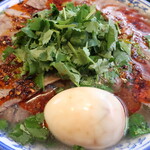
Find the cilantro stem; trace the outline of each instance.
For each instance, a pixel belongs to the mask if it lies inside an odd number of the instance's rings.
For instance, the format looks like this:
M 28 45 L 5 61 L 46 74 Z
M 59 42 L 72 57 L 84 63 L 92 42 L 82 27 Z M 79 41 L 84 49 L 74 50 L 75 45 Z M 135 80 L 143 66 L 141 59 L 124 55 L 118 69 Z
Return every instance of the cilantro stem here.
M 63 12 L 65 21 L 67 19 L 66 15 L 66 11 L 64 6 L 63 8 Z
M 75 24 L 63 25 L 54 24 L 55 27 L 59 29 L 69 28 L 73 27 L 77 27 L 76 26 Z
M 57 42 L 59 49 L 60 47 L 60 32 L 56 30 L 52 30 L 56 33 Z
M 76 56 L 77 57 L 78 57 L 76 51 L 70 42 L 68 42 L 68 45 L 71 50 Z
M 85 20 L 88 20 L 94 13 L 95 15 L 96 9 L 93 9 L 86 17 Z
M 121 29 L 120 31 L 119 24 L 121 22 L 116 22 L 116 24 L 115 24 L 119 34 L 121 34 Z

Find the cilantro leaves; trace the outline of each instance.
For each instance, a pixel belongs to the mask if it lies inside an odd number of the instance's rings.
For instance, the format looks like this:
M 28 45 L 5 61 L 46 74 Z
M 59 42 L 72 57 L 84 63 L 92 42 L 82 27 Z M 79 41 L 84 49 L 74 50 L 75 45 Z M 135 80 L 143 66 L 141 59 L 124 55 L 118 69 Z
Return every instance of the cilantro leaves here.
M 82 147 L 77 145 L 74 145 L 73 148 L 73 150 L 86 150 Z
M 135 137 L 145 134 L 150 133 L 150 128 L 147 123 L 143 116 L 140 114 L 133 114 L 133 115 L 129 117 L 129 126 L 128 135 L 131 137 Z
M 146 38 L 150 48 L 150 35 L 148 35 L 144 37 Z
M 51 4 L 51 9 L 42 11 L 35 14 L 34 15 L 33 19 L 28 20 L 26 27 L 22 28 L 20 32 L 16 34 L 13 39 L 16 49 L 8 48 L 3 54 L 4 60 L 10 53 L 14 53 L 17 56 L 18 60 L 23 62 L 22 75 L 35 76 L 35 80 L 38 86 L 43 87 L 42 83 L 43 77 L 46 72 L 57 72 L 60 77 L 64 79 L 70 79 L 76 86 L 80 86 L 82 81 L 83 86 L 89 85 L 87 76 L 87 74 L 89 78 L 93 78 L 95 83 L 106 84 L 110 84 L 114 83 L 119 76 L 120 68 L 125 65 L 129 65 L 130 58 L 131 52 L 131 46 L 125 42 L 118 39 L 118 34 L 119 32 L 116 24 L 112 20 L 106 21 L 102 16 L 101 12 L 97 11 L 94 6 L 89 6 L 85 4 L 80 6 L 76 6 L 72 3 L 67 3 L 63 10 L 59 11 L 54 4 Z
M 5 120 L 0 120 L 0 130 L 6 130 L 8 127 L 8 122 Z
M 44 141 L 49 137 L 50 133 L 48 129 L 44 127 L 43 126 L 44 121 L 44 117 L 43 113 L 39 114 L 38 114 L 34 116 L 31 116 L 26 119 L 21 123 L 19 123 L 13 128 L 11 130 L 8 136 L 10 137 L 17 142 L 22 143 L 20 144 L 24 145 L 28 143 L 32 143 L 36 141 Z

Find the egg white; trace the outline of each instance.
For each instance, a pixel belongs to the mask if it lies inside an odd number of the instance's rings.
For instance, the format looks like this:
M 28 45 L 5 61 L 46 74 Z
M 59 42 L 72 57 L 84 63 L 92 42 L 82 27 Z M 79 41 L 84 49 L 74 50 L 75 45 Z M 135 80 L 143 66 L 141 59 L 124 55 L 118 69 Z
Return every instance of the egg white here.
M 119 100 L 112 94 L 106 91 L 95 88 L 87 87 L 75 87 L 77 88 L 72 88 L 64 91 L 58 94 L 51 99 L 47 104 L 44 111 L 44 115 L 49 129 L 56 138 L 62 142 L 68 145 L 78 145 L 82 146 L 87 149 L 103 149 L 111 146 L 117 143 L 123 137 L 126 126 L 126 115 L 123 107 Z

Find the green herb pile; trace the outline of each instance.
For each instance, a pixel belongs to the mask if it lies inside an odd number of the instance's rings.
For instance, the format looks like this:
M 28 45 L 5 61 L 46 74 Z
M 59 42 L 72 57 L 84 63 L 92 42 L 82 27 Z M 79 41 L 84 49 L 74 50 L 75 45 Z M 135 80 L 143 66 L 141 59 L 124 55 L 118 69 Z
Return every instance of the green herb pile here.
M 34 141 L 47 141 L 45 140 L 49 137 L 50 133 L 48 129 L 44 127 L 43 128 L 44 118 L 43 112 L 42 114 L 38 114 L 34 116 L 32 116 L 24 120 L 24 122 L 22 123 L 17 124 L 14 128 L 10 131 L 9 136 L 10 137 L 16 141 L 24 145 L 24 144 L 36 142 Z
M 17 124 L 13 127 L 9 128 L 8 125 L 7 121 L 3 120 L 0 120 L 0 130 L 9 130 L 8 132 L 8 136 L 12 138 L 14 140 L 24 145 L 28 143 L 32 143 L 36 141 L 44 142 L 50 137 L 50 133 L 48 129 L 47 128 L 43 126 L 44 122 L 44 117 L 43 113 L 40 113 L 34 116 L 31 116 L 26 119 L 22 122 Z
M 14 49 L 10 47 L 5 50 L 3 54 L 3 58 L 6 59 L 9 54 L 14 53 L 17 57 L 19 61 L 23 62 L 22 75 L 26 74 L 29 76 L 36 76 L 35 81 L 39 87 L 43 87 L 43 78 L 45 73 L 49 71 L 49 74 L 55 72 L 63 79 L 69 79 L 77 86 L 96 86 L 100 83 L 103 88 L 106 88 L 102 86 L 109 84 L 113 84 L 120 74 L 120 71 L 128 70 L 132 69 L 129 63 L 130 59 L 131 51 L 131 44 L 126 40 L 118 39 L 118 34 L 120 31 L 117 24 L 110 20 L 105 20 L 101 12 L 96 10 L 94 6 L 89 6 L 85 4 L 80 6 L 76 6 L 72 3 L 67 3 L 63 10 L 59 11 L 54 4 L 51 4 L 51 9 L 42 11 L 35 14 L 33 18 L 29 20 L 26 26 L 18 33 L 17 33 L 13 39 L 13 43 L 17 47 Z
M 150 133 L 150 128 L 145 119 L 141 114 L 134 114 L 130 116 L 129 121 L 129 128 L 128 133 L 129 137 L 136 137 L 141 135 Z

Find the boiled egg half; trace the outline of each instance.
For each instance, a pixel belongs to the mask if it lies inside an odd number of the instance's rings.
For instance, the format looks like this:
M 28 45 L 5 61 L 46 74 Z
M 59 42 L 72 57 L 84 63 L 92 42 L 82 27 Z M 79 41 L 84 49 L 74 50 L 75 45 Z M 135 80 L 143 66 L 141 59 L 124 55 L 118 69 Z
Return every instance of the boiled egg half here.
M 57 139 L 66 144 L 71 146 L 78 145 L 91 150 L 97 150 L 104 149 L 108 147 L 112 146 L 119 142 L 124 135 L 126 129 L 127 121 L 127 115 L 125 110 L 121 102 L 112 94 L 106 91 L 97 88 L 87 87 L 78 87 L 74 88 L 68 89 L 59 93 L 50 100 L 45 107 L 44 114 L 46 122 L 50 131 Z

